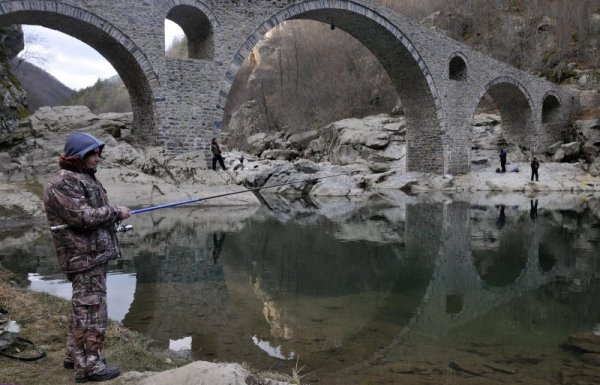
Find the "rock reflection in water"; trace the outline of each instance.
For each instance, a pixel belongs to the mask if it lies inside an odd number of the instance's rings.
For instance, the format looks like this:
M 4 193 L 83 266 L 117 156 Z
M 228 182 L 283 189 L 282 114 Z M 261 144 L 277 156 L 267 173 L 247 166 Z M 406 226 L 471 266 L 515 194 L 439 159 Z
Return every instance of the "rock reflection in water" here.
M 381 196 L 364 201 L 338 200 L 267 202 L 275 211 L 255 207 L 170 210 L 132 217 L 135 233 L 120 236 L 125 259 L 113 268 L 136 273 L 135 296 L 122 322 L 154 338 L 156 346 L 189 349 L 196 359 L 248 362 L 256 368 L 289 369 L 297 358 L 310 374 L 307 378 L 329 384 L 460 383 L 465 372 L 478 373 L 478 383 L 508 382 L 545 383 L 567 370 L 564 365 L 578 366 L 575 356 L 558 348 L 570 334 L 595 328 L 600 316 L 595 300 L 600 293 L 598 247 L 600 236 L 600 203 L 573 197 L 551 200 L 540 196 L 537 203 L 526 197 L 485 196 L 468 198 Z M 16 271 L 43 275 L 57 273 L 50 247 L 38 228 L 36 235 L 20 235 L 30 243 L 19 243 L 17 237 L 4 236 L 0 251 L 0 263 Z

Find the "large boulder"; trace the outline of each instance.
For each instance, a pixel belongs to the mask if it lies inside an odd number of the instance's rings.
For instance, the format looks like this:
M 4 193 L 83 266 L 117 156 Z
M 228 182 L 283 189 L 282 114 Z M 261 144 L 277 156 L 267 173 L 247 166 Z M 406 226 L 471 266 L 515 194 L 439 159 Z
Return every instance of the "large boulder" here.
M 256 100 L 251 100 L 242 104 L 232 115 L 228 125 L 228 131 L 238 133 L 243 137 L 248 137 L 253 135 L 259 133 L 263 125 L 261 121 L 258 117 L 262 115 L 260 110 L 260 106 Z
M 92 113 L 90 109 L 86 106 L 62 106 L 50 107 L 46 106 L 40 108 L 28 118 L 32 129 L 36 134 L 43 135 L 46 131 L 55 132 L 68 133 L 72 131 L 82 130 L 84 128 L 89 127 L 100 120 L 99 116 Z
M 270 150 L 262 151 L 261 158 L 263 159 L 280 160 L 284 160 L 291 161 L 300 157 L 300 153 L 294 150 L 284 149 L 274 149 Z
M 574 123 L 574 127 L 578 135 L 582 136 L 584 142 L 600 143 L 600 122 L 597 118 L 592 120 L 579 120 Z
M 600 158 L 597 158 L 590 164 L 589 169 L 589 174 L 594 177 L 600 177 Z
M 495 114 L 484 113 L 475 115 L 473 124 L 475 127 L 488 126 L 496 126 L 500 124 L 501 120 L 499 116 Z
M 559 141 L 554 143 L 547 148 L 545 152 L 548 155 L 555 155 L 558 150 L 559 150 L 563 143 L 562 141 Z
M 318 139 L 319 135 L 319 130 L 309 130 L 306 131 L 295 133 L 289 136 L 287 140 L 289 146 L 297 150 L 302 151 L 306 148 L 311 141 Z
M 321 151 L 320 158 L 329 160 L 334 164 L 345 165 L 370 162 L 375 170 L 388 167 L 379 164 L 386 158 L 397 160 L 400 156 L 396 150 L 397 146 L 394 146 L 394 150 L 390 151 L 384 155 L 380 155 L 393 143 L 404 143 L 406 131 L 404 117 L 391 117 L 387 114 L 368 117 L 364 119 L 347 119 L 330 124 L 321 129 L 319 140 L 310 142 L 310 148 L 313 154 Z
M 28 186 L 22 186 L 18 184 L 10 184 L 0 183 L 0 220 L 13 219 L 27 219 L 33 217 L 40 216 L 44 213 L 41 200 L 39 196 L 32 192 L 27 190 Z M 38 194 L 40 190 L 39 187 L 36 187 Z
M 581 350 L 585 352 L 592 353 L 600 353 L 600 335 L 593 333 L 577 333 L 570 336 L 568 340 L 568 344 Z
M 255 154 L 260 155 L 264 150 L 268 149 L 269 140 L 266 133 L 257 133 L 252 135 L 247 138 L 248 146 L 248 150 L 251 154 Z
M 105 162 L 109 167 L 113 161 L 118 164 L 131 164 L 139 155 L 136 150 L 125 142 L 116 140 L 114 135 L 119 136 L 123 133 L 130 131 L 133 117 L 131 113 L 94 115 L 86 106 L 59 106 L 57 107 L 42 107 L 33 114 L 21 120 L 19 126 L 8 135 L 0 135 L 0 148 L 6 148 L 9 157 L 0 168 L 0 181 L 22 182 L 27 181 L 38 181 L 42 183 L 49 174 L 57 168 L 58 157 L 63 151 L 64 143 L 68 135 L 74 131 L 87 132 L 97 137 L 108 145 L 103 155 L 107 158 Z
M 581 142 L 569 142 L 571 143 L 561 144 L 552 157 L 552 161 L 557 162 L 569 162 L 577 160 L 580 152 L 581 146 Z

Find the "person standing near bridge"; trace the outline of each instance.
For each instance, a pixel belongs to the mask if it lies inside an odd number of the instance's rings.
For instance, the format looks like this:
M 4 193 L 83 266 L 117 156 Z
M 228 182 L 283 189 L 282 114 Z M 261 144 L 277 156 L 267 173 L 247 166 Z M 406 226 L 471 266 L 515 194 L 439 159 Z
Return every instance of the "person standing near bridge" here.
M 120 253 L 114 224 L 129 217 L 131 211 L 126 207 L 109 205 L 106 192 L 95 176 L 104 144 L 92 135 L 85 133 L 73 133 L 67 138 L 64 148 L 64 154 L 59 159 L 59 169 L 44 187 L 44 206 L 50 226 L 67 224 L 69 227 L 52 232 L 55 247 L 60 267 L 72 284 L 72 313 L 69 318 L 67 337 L 67 348 L 63 364 L 65 368 L 73 368 L 75 372 L 75 382 L 102 381 L 109 380 L 120 375 L 119 367 L 106 367 L 103 351 L 106 327 L 108 318 L 106 302 L 108 261 L 118 258 Z
M 217 160 L 221 166 L 223 170 L 227 170 L 224 163 L 224 159 L 222 155 L 222 152 L 216 138 L 213 138 L 211 144 L 211 151 L 213 155 L 212 162 L 212 168 L 215 172 L 216 170 L 216 166 Z
M 501 167 L 501 172 L 504 173 L 506 172 L 506 168 L 507 154 L 506 150 L 503 148 L 502 148 L 499 155 Z
M 531 177 L 531 181 L 533 181 L 535 176 L 535 180 L 538 181 L 539 181 L 539 177 L 538 173 L 539 167 L 539 163 L 536 157 L 534 157 L 531 163 L 531 173 L 532 171 Z

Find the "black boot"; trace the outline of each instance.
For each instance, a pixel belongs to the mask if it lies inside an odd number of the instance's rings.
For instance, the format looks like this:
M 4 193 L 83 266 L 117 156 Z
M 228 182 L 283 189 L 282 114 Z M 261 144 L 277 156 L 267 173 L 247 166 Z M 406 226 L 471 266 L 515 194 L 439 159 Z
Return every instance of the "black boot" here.
M 120 372 L 119 368 L 115 367 L 110 368 L 106 367 L 98 372 L 88 376 L 80 378 L 76 378 L 75 381 L 77 383 L 84 383 L 90 381 L 98 382 L 110 380 L 119 376 Z

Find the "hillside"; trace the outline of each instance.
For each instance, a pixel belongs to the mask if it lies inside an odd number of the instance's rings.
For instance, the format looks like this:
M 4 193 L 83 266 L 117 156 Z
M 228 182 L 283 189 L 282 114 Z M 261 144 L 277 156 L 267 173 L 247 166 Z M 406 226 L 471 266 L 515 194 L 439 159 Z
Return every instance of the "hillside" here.
M 453 39 L 460 41 L 499 60 L 510 64 L 520 69 L 545 76 L 551 80 L 560 82 L 569 77 L 567 69 L 569 62 L 581 68 L 596 68 L 599 60 L 600 0 L 503 0 L 499 1 L 481 0 L 377 0 L 389 8 L 404 13 L 418 20 L 423 24 L 443 32 Z
M 129 94 L 124 84 L 118 75 L 107 79 L 98 79 L 94 85 L 80 90 L 73 93 L 70 98 L 64 101 L 64 105 L 84 105 L 90 108 L 92 112 L 97 114 L 109 112 L 131 112 L 132 110 Z
M 12 72 L 19 80 L 27 94 L 28 102 L 28 109 L 30 114 L 42 106 L 53 106 L 62 105 L 74 92 L 46 71 L 26 61 L 20 61 L 17 59 L 10 60 L 10 67 Z

